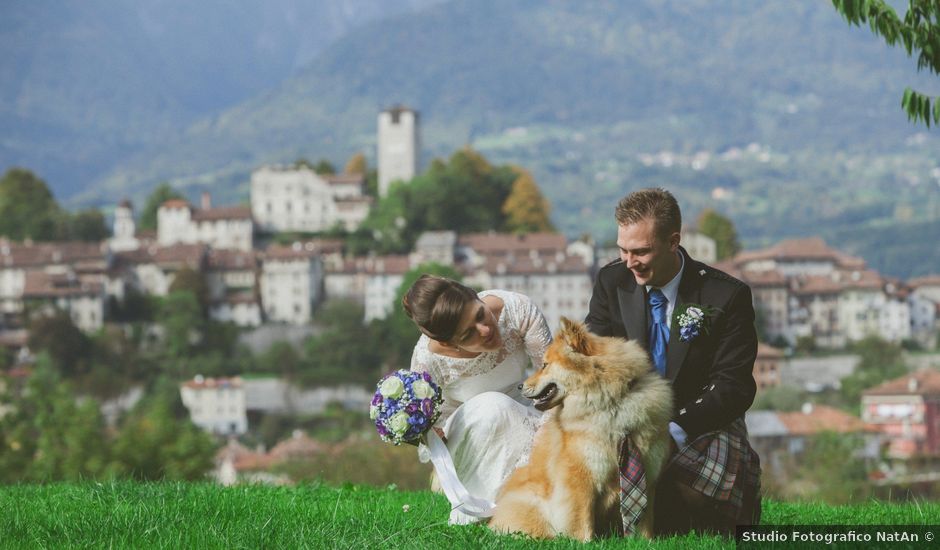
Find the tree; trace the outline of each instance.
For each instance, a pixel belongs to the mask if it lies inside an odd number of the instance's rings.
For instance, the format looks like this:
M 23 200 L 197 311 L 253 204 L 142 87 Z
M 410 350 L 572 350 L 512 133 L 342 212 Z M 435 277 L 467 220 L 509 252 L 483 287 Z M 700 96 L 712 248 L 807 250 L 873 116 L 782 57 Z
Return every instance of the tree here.
M 542 194 L 530 172 L 521 168 L 516 167 L 517 179 L 513 182 L 511 191 L 502 207 L 502 212 L 506 217 L 506 228 L 510 231 L 516 233 L 543 232 L 550 232 L 554 230 L 550 220 L 551 207 L 549 202 Z
M 334 165 L 329 161 L 325 159 L 320 159 L 314 167 L 313 165 L 313 170 L 319 175 L 331 175 L 336 173 Z
M 126 288 L 122 301 L 114 299 L 110 304 L 110 311 L 114 320 L 120 323 L 130 323 L 140 321 L 152 321 L 154 318 L 154 313 L 157 308 L 157 301 L 156 297 L 144 293 L 132 286 Z
M 368 171 L 368 164 L 365 156 L 362 152 L 357 153 L 348 160 L 344 170 L 345 173 L 350 174 L 366 175 Z
M 11 410 L 0 419 L 0 481 L 7 482 L 38 481 L 75 481 L 102 476 L 108 463 L 108 451 L 104 423 L 100 413 L 98 403 L 91 399 L 77 401 L 69 384 L 61 380 L 49 363 L 48 356 L 42 354 L 33 373 L 22 392 L 6 396 Z
M 28 344 L 31 350 L 47 353 L 52 362 L 52 366 L 66 378 L 79 376 L 87 373 L 90 367 L 90 359 L 92 351 L 91 341 L 73 322 L 68 313 L 63 311 L 58 311 L 50 316 L 39 316 L 30 321 Z
M 406 183 L 393 184 L 389 192 L 370 213 L 361 226 L 362 241 L 354 235 L 349 247 L 354 252 L 364 252 L 358 247 L 363 246 L 368 250 L 383 253 L 404 253 L 410 250 L 419 235 L 427 230 L 453 230 L 459 232 L 505 230 L 505 218 L 502 208 L 518 175 L 510 166 L 493 167 L 482 155 L 467 146 L 453 154 L 447 162 L 435 160 L 426 172 Z
M 185 360 L 195 354 L 205 335 L 205 316 L 196 296 L 190 291 L 176 291 L 170 293 L 164 298 L 160 308 L 160 323 L 164 331 L 164 351 L 169 358 Z M 188 372 L 179 372 L 180 375 L 188 375 Z
M 902 348 L 898 345 L 888 342 L 877 336 L 870 336 L 852 344 L 850 350 L 859 356 L 860 360 L 852 374 L 842 379 L 840 390 L 846 403 L 856 406 L 860 401 L 861 394 L 864 390 L 875 386 L 887 380 L 902 376 L 907 373 L 908 369 L 903 360 Z
M 778 386 L 759 390 L 751 409 L 756 410 L 793 411 L 799 410 L 805 401 L 805 394 L 797 387 L 790 385 L 782 385 Z
M 858 434 L 829 432 L 823 432 L 809 439 L 806 450 L 800 458 L 800 466 L 795 477 L 809 482 L 814 489 L 811 497 L 832 504 L 842 504 L 853 501 L 861 501 L 867 498 L 870 491 L 867 484 L 867 474 L 865 465 L 862 459 L 858 457 L 858 450 L 863 447 L 863 440 Z
M 272 344 L 262 355 L 258 360 L 259 368 L 264 372 L 276 374 L 288 380 L 293 381 L 298 378 L 298 373 L 304 369 L 304 361 L 302 356 L 292 344 L 286 341 L 277 341 Z
M 909 57 L 917 56 L 917 70 L 927 68 L 932 74 L 940 74 L 940 3 L 935 0 L 909 0 L 908 9 L 902 21 L 887 0 L 832 0 L 833 6 L 846 20 L 850 25 L 860 26 L 866 22 L 873 33 L 882 37 L 888 45 L 894 46 L 901 42 Z M 935 124 L 940 123 L 940 96 L 931 97 L 907 87 L 902 95 L 901 104 L 911 122 L 924 122 L 929 129 L 931 122 Z
M 157 212 L 160 206 L 170 199 L 184 199 L 184 196 L 176 190 L 167 182 L 163 182 L 149 195 L 141 212 L 139 228 L 143 230 L 157 230 Z
M 208 312 L 209 302 L 209 289 L 204 277 L 200 272 L 196 271 L 189 267 L 185 267 L 177 272 L 168 290 L 171 293 L 180 291 L 193 293 L 200 305 L 204 313 Z
M 168 385 L 140 403 L 124 422 L 114 442 L 111 470 L 116 475 L 142 480 L 184 480 L 189 481 L 202 479 L 212 469 L 215 444 L 211 437 L 192 424 L 186 417 L 174 385 Z
M 722 215 L 713 209 L 708 208 L 701 213 L 697 221 L 698 230 L 705 235 L 715 240 L 716 244 L 716 253 L 718 261 L 730 258 L 737 254 L 740 250 L 740 246 L 736 230 L 732 221 L 728 218 Z
M 105 239 L 111 234 L 102 213 L 96 209 L 88 209 L 71 214 L 65 211 L 61 217 L 58 232 L 60 240 L 74 240 L 90 242 L 97 242 Z
M 36 240 L 52 240 L 56 239 L 58 221 L 62 213 L 46 183 L 28 170 L 17 168 L 9 169 L 0 181 L 0 234 L 14 240 L 29 238 Z
M 323 305 L 314 320 L 324 328 L 321 333 L 310 338 L 304 343 L 306 360 L 298 376 L 301 383 L 307 385 L 353 381 L 368 385 L 374 384 L 382 370 L 380 349 L 369 326 L 364 323 L 364 310 L 357 302 L 344 300 L 336 300 Z

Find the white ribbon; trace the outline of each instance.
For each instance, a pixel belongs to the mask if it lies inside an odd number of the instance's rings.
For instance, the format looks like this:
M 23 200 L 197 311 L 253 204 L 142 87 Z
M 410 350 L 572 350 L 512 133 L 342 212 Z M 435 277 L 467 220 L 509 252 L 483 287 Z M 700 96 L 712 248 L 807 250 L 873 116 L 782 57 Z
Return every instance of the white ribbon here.
M 472 496 L 459 479 L 451 456 L 445 444 L 433 429 L 427 433 L 427 443 L 430 453 L 430 459 L 436 471 L 441 487 L 453 508 L 473 517 L 482 518 L 492 517 L 496 505 L 488 500 Z

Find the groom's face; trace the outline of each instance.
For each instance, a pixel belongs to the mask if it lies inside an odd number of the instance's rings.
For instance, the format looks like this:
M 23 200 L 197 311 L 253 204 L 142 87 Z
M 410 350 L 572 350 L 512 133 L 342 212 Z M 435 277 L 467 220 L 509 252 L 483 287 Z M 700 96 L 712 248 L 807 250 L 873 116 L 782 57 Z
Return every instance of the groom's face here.
M 679 233 L 674 233 L 664 238 L 656 233 L 654 220 L 646 219 L 635 223 L 619 226 L 617 243 L 622 261 L 633 274 L 638 284 L 659 287 L 666 285 L 677 274 L 681 264 L 677 252 L 680 237 Z

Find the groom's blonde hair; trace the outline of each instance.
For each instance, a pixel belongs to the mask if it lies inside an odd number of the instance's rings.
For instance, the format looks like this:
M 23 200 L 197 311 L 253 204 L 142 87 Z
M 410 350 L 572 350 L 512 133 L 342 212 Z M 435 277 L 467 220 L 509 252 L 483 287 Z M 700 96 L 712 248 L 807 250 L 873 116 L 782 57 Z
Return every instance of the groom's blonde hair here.
M 674 233 L 680 232 L 682 226 L 681 211 L 675 197 L 667 190 L 660 188 L 649 188 L 639 190 L 629 194 L 620 201 L 616 207 L 615 216 L 618 225 L 624 226 L 638 223 L 647 220 L 652 220 L 654 224 L 654 231 L 659 238 L 665 239 Z
M 424 274 L 414 283 L 402 299 L 402 305 L 406 313 L 424 334 L 433 339 L 448 344 L 454 336 L 460 322 L 466 304 L 479 299 L 477 293 L 472 289 L 458 282 L 448 278 Z

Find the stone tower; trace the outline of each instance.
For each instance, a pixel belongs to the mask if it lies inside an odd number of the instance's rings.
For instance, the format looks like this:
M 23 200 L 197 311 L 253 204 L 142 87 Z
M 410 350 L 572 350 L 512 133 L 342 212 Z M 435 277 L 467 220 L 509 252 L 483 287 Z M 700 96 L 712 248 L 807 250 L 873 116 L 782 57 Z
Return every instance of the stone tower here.
M 386 196 L 391 183 L 398 180 L 408 181 L 417 174 L 420 147 L 419 130 L 419 113 L 407 107 L 399 105 L 383 111 L 378 115 L 378 188 L 380 197 Z
M 135 235 L 136 231 L 136 227 L 133 215 L 133 208 L 131 202 L 125 199 L 120 202 L 114 212 L 113 235 L 109 243 L 111 251 L 119 251 L 136 250 L 139 246 L 139 242 Z

